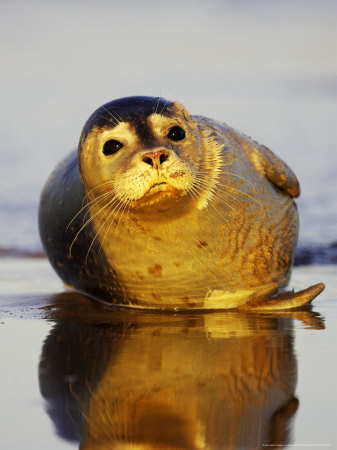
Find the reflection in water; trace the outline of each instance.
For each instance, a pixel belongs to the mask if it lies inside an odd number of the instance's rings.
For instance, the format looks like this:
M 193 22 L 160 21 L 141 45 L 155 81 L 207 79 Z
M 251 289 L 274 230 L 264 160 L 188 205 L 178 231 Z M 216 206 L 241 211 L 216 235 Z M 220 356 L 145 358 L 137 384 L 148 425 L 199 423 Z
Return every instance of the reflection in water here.
M 99 313 L 93 306 L 91 312 L 82 310 L 81 321 L 63 320 L 62 307 L 50 308 L 50 317 L 58 321 L 44 344 L 40 364 L 40 389 L 47 402 L 48 411 L 60 435 L 68 440 L 79 439 L 82 449 L 125 448 L 160 449 L 202 449 L 257 448 L 267 444 L 286 444 L 289 439 L 289 420 L 296 411 L 298 402 L 294 395 L 296 380 L 296 363 L 293 347 L 292 318 L 260 315 L 236 312 L 165 315 L 116 310 Z M 308 311 L 292 313 L 315 327 L 320 327 L 319 320 Z M 76 295 L 78 306 L 87 301 L 82 296 Z

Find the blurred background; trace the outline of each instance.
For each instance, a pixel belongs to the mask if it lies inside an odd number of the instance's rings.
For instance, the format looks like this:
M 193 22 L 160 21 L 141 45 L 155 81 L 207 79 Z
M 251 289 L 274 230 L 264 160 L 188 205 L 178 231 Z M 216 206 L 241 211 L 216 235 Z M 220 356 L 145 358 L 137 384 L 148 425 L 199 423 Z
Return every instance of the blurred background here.
M 301 221 L 300 243 L 332 245 L 336 243 L 337 210 L 336 203 L 337 181 L 336 61 L 337 49 L 336 2 L 332 0 L 216 0 L 202 1 L 106 0 L 84 1 L 0 0 L 1 95 L 0 200 L 0 250 L 17 249 L 25 251 L 39 251 L 41 247 L 37 226 L 37 211 L 40 192 L 49 174 L 60 159 L 77 145 L 81 130 L 89 115 L 100 105 L 116 98 L 132 95 L 160 96 L 183 103 L 190 112 L 221 120 L 268 146 L 291 166 L 300 180 L 303 193 L 298 201 Z

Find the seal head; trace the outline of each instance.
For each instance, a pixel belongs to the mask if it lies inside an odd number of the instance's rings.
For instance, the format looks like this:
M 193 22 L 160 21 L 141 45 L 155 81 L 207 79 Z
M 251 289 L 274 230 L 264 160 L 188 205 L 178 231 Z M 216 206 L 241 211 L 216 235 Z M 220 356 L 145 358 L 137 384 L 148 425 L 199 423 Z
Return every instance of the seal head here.
M 141 97 L 134 97 L 115 101 L 102 106 L 90 117 L 81 134 L 79 157 L 81 174 L 87 193 L 92 191 L 94 199 L 107 192 L 113 193 L 115 197 L 132 208 L 139 208 L 157 203 L 161 200 L 182 197 L 192 192 L 195 182 L 195 176 L 200 175 L 200 167 L 208 165 L 203 168 L 209 172 L 207 182 L 211 189 L 221 163 L 220 146 L 217 142 L 213 142 L 213 148 L 205 160 L 201 134 L 198 128 L 181 105 L 160 99 Z M 180 210 L 191 206 L 192 195 L 188 195 L 178 208 L 173 208 L 170 213 L 182 214 Z M 202 198 L 209 196 L 211 192 L 203 193 Z M 211 174 L 211 162 L 213 166 Z

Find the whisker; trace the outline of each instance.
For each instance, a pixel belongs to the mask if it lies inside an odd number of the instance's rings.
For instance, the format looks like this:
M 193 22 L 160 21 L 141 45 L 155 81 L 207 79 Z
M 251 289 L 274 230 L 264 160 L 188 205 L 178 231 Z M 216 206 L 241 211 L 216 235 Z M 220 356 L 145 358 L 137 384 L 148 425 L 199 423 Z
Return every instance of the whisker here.
M 92 200 L 84 205 L 86 195 L 82 201 L 82 207 L 78 212 L 72 219 L 69 223 L 66 228 L 66 233 L 69 229 L 69 228 L 74 221 L 80 214 L 81 212 L 87 208 L 90 204 L 101 201 L 103 196 L 104 199 L 107 196 L 112 195 L 110 194 L 114 191 L 109 191 Z M 84 219 L 88 213 L 88 212 L 84 215 Z
M 213 203 L 210 203 L 210 205 L 219 215 L 226 223 L 227 225 L 228 223 L 227 219 L 220 213 L 220 212 L 215 206 Z
M 91 242 L 86 255 L 85 262 L 86 264 L 91 249 L 99 234 L 101 230 L 105 225 L 110 218 L 113 213 L 116 212 L 118 212 L 118 209 L 116 210 L 122 203 L 120 199 L 119 198 L 117 204 L 115 204 L 111 212 L 110 211 L 108 215 L 106 218 L 99 228 Z M 99 253 L 102 247 L 103 242 L 101 242 L 100 247 L 98 253 Z M 100 212 L 103 210 L 101 209 L 99 212 Z
M 160 96 L 159 96 L 157 101 L 156 104 L 154 111 L 154 114 L 157 114 L 158 109 L 160 101 Z
M 99 214 L 107 207 L 111 204 L 119 200 L 114 197 L 114 198 L 101 208 L 92 215 L 90 217 L 83 225 L 80 229 L 76 234 L 69 248 L 69 256 L 73 255 L 72 254 L 72 248 L 75 242 L 79 235 L 86 226 Z
M 228 222 L 227 220 L 220 212 L 211 201 L 210 203 L 209 201 L 208 205 L 213 208 L 224 221 L 228 224 Z M 196 200 L 198 199 L 197 196 L 203 191 L 201 191 L 202 187 L 200 185 L 200 190 L 201 192 L 199 192 L 198 188 L 195 186 L 193 187 L 192 187 L 187 191 L 191 190 L 192 191 L 193 190 L 196 196 Z M 193 194 L 191 192 L 189 193 Z M 228 206 L 230 206 L 229 204 Z
M 204 180 L 198 180 L 199 184 L 211 190 L 212 194 L 215 195 L 217 191 L 218 192 L 222 194 L 224 194 L 230 197 L 234 200 L 240 203 L 242 203 L 241 201 L 237 199 L 231 194 L 225 190 L 221 189 L 220 189 L 216 186 L 211 185 L 204 182 Z M 230 205 L 226 203 L 223 199 L 219 198 L 217 199 L 220 201 L 221 201 L 228 206 L 231 207 Z M 233 207 L 232 209 L 234 209 Z
M 177 162 L 176 161 L 172 161 L 169 165 L 166 166 L 166 170 L 168 170 L 172 168 L 172 166 L 177 165 Z
M 96 186 L 92 189 L 86 193 L 82 202 L 90 196 L 96 190 L 114 183 L 116 181 L 112 180 L 110 180 Z
M 109 118 L 104 116 L 105 115 L 100 116 L 102 117 L 108 122 L 114 123 L 110 117 Z
M 120 119 L 120 122 L 124 122 L 124 120 L 120 114 L 116 111 L 113 112 L 117 115 L 116 116 Z
M 107 198 L 105 197 L 115 196 L 115 190 L 113 189 L 109 191 L 94 199 L 90 202 L 89 201 L 88 205 L 96 203 L 98 204 L 105 200 Z M 89 207 L 83 217 L 83 224 L 86 220 L 86 217 L 90 214 L 90 210 Z
M 232 186 L 227 186 L 227 188 L 231 189 L 234 194 L 241 195 L 245 196 L 254 202 L 259 205 L 260 209 L 263 210 L 263 208 L 262 203 L 253 196 L 240 190 L 236 188 L 230 187 Z M 229 193 L 226 194 L 230 195 Z
M 231 197 L 234 198 L 232 194 L 241 195 L 247 197 L 260 206 L 261 210 L 263 210 L 263 207 L 260 201 L 259 201 L 252 195 L 241 190 L 236 187 L 231 186 L 226 184 L 222 184 L 220 188 L 219 184 L 212 185 L 206 180 L 202 179 L 202 178 L 197 176 L 196 178 L 198 182 L 202 183 L 207 187 L 211 187 L 215 190 Z M 228 191 L 229 189 L 232 193 L 231 195 Z M 236 201 L 240 201 L 238 200 L 236 199 Z
M 221 170 L 222 173 L 225 174 L 238 178 L 244 181 L 248 184 L 255 188 L 255 184 L 253 183 L 249 180 L 244 177 L 234 173 L 227 171 L 225 171 Z M 205 171 L 201 170 L 198 170 L 198 173 L 206 175 L 208 175 L 211 173 L 212 169 L 211 168 L 210 172 Z
M 237 212 L 236 210 L 231 204 L 227 203 L 224 199 L 218 198 L 216 198 L 228 207 L 234 211 Z M 213 197 L 216 194 L 215 189 L 216 188 L 206 185 L 205 186 L 205 187 L 209 188 Z M 199 180 L 199 182 L 198 186 L 200 187 L 200 190 L 202 190 L 203 185 Z M 211 204 L 214 206 L 212 202 L 208 203 Z
M 235 198 L 234 195 L 243 196 L 247 197 L 258 205 L 262 211 L 263 209 L 262 203 L 253 196 L 248 193 L 246 193 L 236 188 L 234 188 L 230 186 L 225 186 L 225 188 L 231 190 L 232 194 L 231 194 L 226 190 L 220 189 L 216 187 L 216 189 L 220 192 L 225 194 L 233 198 Z
M 124 208 L 122 208 L 121 214 L 119 219 L 115 230 L 114 231 L 114 235 L 116 235 L 121 221 L 122 217 L 130 207 L 130 200 L 124 200 L 125 204 Z M 111 224 L 109 227 L 110 228 Z
M 197 202 L 198 200 L 198 195 L 199 193 L 192 187 L 191 187 L 187 189 L 187 193 L 190 194 L 193 199 Z
M 169 102 L 170 101 L 166 101 L 160 113 L 160 115 L 162 115 L 167 106 Z
M 105 241 L 106 237 L 108 234 L 112 224 L 115 216 L 119 213 L 121 209 L 123 210 L 118 221 L 116 229 L 115 228 L 114 235 L 115 235 L 117 230 L 123 214 L 125 210 L 128 205 L 128 203 L 125 204 L 124 201 L 119 199 L 119 205 L 115 205 L 115 206 L 112 211 L 108 214 L 108 216 L 95 235 L 89 247 L 86 257 L 85 262 L 87 262 L 87 259 L 89 255 L 91 249 L 101 230 L 106 224 L 109 220 L 110 222 L 107 231 L 106 231 L 104 236 L 100 243 L 100 248 L 99 246 L 98 255 L 102 249 L 104 241 Z
M 116 125 L 120 123 L 120 121 L 110 112 L 112 111 L 110 111 L 103 105 L 102 107 L 107 113 L 111 115 L 111 117 L 115 120 L 116 124 Z

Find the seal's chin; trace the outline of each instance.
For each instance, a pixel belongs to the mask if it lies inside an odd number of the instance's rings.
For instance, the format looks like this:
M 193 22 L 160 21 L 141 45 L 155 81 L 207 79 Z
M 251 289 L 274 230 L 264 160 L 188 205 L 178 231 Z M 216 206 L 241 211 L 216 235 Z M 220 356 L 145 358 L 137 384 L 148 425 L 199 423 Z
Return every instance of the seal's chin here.
M 185 190 L 180 190 L 176 188 L 165 182 L 159 182 L 161 183 L 156 183 L 151 186 L 147 191 L 142 198 L 136 201 L 134 206 L 137 207 L 149 206 L 155 203 L 158 203 L 161 199 L 166 198 L 173 198 L 180 197 L 186 194 Z

